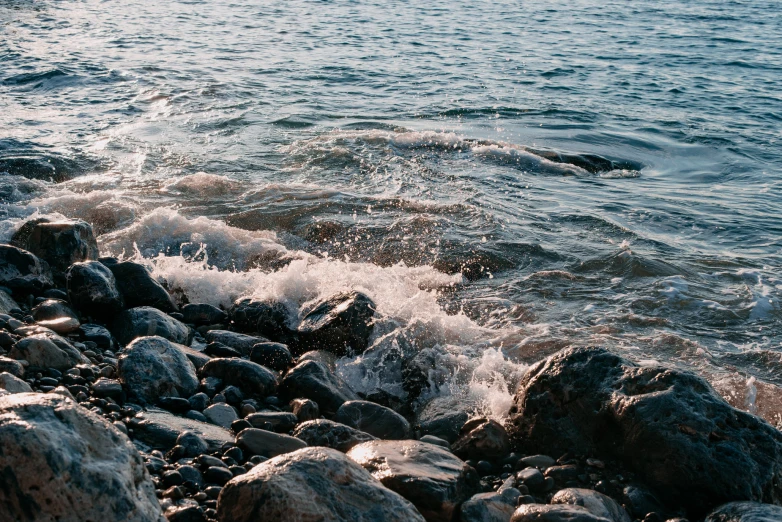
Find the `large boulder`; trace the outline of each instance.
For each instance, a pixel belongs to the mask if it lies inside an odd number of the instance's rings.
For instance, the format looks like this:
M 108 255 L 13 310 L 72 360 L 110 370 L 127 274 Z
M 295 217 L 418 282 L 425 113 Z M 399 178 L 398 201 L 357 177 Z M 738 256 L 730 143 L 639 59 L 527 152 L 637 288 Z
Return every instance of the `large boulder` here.
M 322 412 L 333 415 L 344 402 L 360 399 L 349 387 L 345 382 L 331 372 L 325 364 L 314 361 L 306 361 L 289 370 L 282 380 L 280 386 L 280 394 L 290 399 L 301 398 L 306 398 L 317 402 Z
M 104 265 L 97 261 L 88 261 L 74 264 L 66 271 L 66 286 L 70 302 L 78 309 L 88 315 L 103 318 L 109 318 L 120 311 L 123 306 L 123 299 L 117 288 L 114 276 Z
M 168 396 L 188 398 L 197 391 L 199 383 L 194 365 L 177 345 L 161 337 L 154 336 L 138 338 L 128 345 L 119 358 L 118 368 L 120 380 L 130 395 L 148 403 L 156 403 L 159 398 Z
M 128 344 L 135 338 L 147 336 L 159 336 L 179 344 L 189 344 L 191 333 L 188 327 L 179 321 L 155 308 L 145 306 L 126 310 L 119 314 L 112 325 L 112 331 L 117 340 L 122 344 Z
M 38 291 L 53 285 L 52 273 L 47 263 L 28 251 L 8 245 L 0 244 L 0 285 L 12 290 L 31 291 Z
M 335 450 L 324 448 L 305 448 L 298 451 L 279 456 L 256 466 L 249 472 L 234 478 L 223 488 L 218 501 L 218 521 L 223 522 L 254 522 L 260 520 L 273 520 L 283 522 L 305 521 L 340 522 L 349 520 L 359 522 L 420 522 L 424 520 L 411 504 L 399 495 L 389 490 L 362 468 Z
M 268 396 L 275 392 L 277 385 L 277 377 L 274 372 L 258 364 L 240 358 L 216 358 L 210 360 L 202 367 L 200 372 L 202 377 L 215 377 L 222 380 L 224 384 L 236 386 L 247 393 L 262 396 Z
M 721 506 L 716 509 L 707 516 L 704 522 L 779 522 L 782 518 L 782 507 L 775 505 L 752 502 L 732 502 Z
M 335 295 L 318 303 L 302 319 L 297 330 L 297 339 L 288 344 L 294 355 L 301 355 L 307 351 L 321 349 L 329 351 L 339 356 L 362 353 L 367 349 L 370 336 L 374 325 L 373 321 L 376 306 L 370 298 L 362 293 L 354 291 Z
M 3 520 L 47 522 L 108 521 L 165 521 L 154 488 L 140 455 L 126 436 L 101 417 L 57 394 L 22 394 L 0 396 L 0 503 Z
M 705 380 L 687 372 L 658 366 L 641 367 L 603 349 L 574 348 L 564 350 L 533 366 L 520 382 L 507 424 L 517 449 L 524 452 L 539 451 L 555 455 L 567 452 L 620 460 L 656 491 L 661 500 L 673 506 L 682 506 L 695 518 L 714 506 L 732 500 L 782 501 L 782 433 L 759 418 L 731 407 Z
M 454 518 L 460 504 L 469 498 L 477 491 L 478 479 L 474 469 L 442 447 L 418 441 L 370 441 L 355 446 L 347 452 L 347 456 L 368 470 L 388 488 L 398 493 L 413 503 L 421 514 L 430 522 L 449 522 Z
M 180 434 L 187 431 L 194 433 L 206 442 L 211 452 L 220 449 L 227 443 L 234 443 L 235 437 L 231 432 L 221 427 L 208 423 L 183 417 L 176 416 L 166 411 L 154 407 L 138 414 L 130 420 L 128 426 L 134 430 L 134 437 L 150 447 L 167 451 L 175 445 Z
M 51 368 L 62 371 L 80 364 L 91 364 L 88 359 L 65 339 L 53 333 L 39 333 L 21 339 L 16 343 L 8 354 L 10 358 L 28 361 L 33 368 Z
M 129 261 L 118 263 L 107 263 L 107 266 L 113 274 L 118 288 L 124 299 L 126 306 L 130 308 L 149 306 L 165 312 L 174 312 L 178 307 L 169 293 L 157 280 L 153 278 L 148 269 L 143 265 Z
M 91 225 L 83 221 L 76 221 L 64 220 L 52 222 L 46 219 L 38 219 L 24 224 L 14 235 L 11 243 L 25 249 L 48 262 L 55 271 L 64 272 L 73 263 L 97 259 L 99 254 L 97 243 Z
M 367 433 L 381 439 L 406 439 L 410 437 L 410 426 L 406 419 L 391 409 L 368 401 L 350 401 L 343 403 L 337 411 L 334 420 Z
M 320 446 L 332 448 L 345 453 L 358 444 L 376 439 L 376 437 L 346 425 L 325 419 L 318 419 L 300 423 L 291 434 L 304 441 L 310 446 Z

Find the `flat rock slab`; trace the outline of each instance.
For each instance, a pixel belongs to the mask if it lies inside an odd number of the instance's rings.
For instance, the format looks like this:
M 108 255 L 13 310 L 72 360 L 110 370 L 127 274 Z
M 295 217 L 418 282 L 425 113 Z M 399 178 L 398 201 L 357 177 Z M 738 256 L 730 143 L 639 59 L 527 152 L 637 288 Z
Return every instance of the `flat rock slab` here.
M 284 522 L 305 521 L 334 522 L 421 522 L 425 520 L 408 501 L 386 488 L 369 473 L 336 450 L 325 448 L 306 448 L 295 452 L 279 456 L 256 466 L 250 471 L 233 479 L 223 488 L 218 501 L 218 518 L 220 522 L 255 522 L 263 520 Z
M 154 449 L 168 450 L 176 444 L 177 438 L 183 431 L 192 431 L 206 441 L 211 451 L 218 450 L 227 442 L 234 443 L 234 435 L 226 429 L 215 425 L 174 415 L 163 410 L 150 408 L 146 411 L 140 413 L 131 421 L 130 426 L 134 431 L 134 436 Z
M 478 477 L 474 470 L 464 462 L 442 447 L 417 441 L 371 441 L 354 446 L 346 455 L 369 471 L 387 487 L 401 495 L 413 503 L 421 514 L 430 522 L 450 522 L 455 515 L 459 505 L 477 491 Z

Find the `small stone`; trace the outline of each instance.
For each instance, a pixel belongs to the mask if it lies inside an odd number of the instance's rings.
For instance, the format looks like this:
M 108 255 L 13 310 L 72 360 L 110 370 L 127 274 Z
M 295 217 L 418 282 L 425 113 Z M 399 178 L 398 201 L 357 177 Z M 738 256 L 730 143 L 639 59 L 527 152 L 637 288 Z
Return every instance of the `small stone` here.
M 211 466 L 205 471 L 204 475 L 205 481 L 215 483 L 220 485 L 224 485 L 233 478 L 233 474 L 227 467 L 217 466 Z
M 188 399 L 190 406 L 193 410 L 202 411 L 209 405 L 209 396 L 203 392 L 199 392 Z
M 174 470 L 170 470 L 163 473 L 162 480 L 164 487 L 178 486 L 184 483 L 184 480 L 182 476 L 178 471 Z
M 118 397 L 122 395 L 122 386 L 120 382 L 116 380 L 104 378 L 100 378 L 92 384 L 92 389 L 96 396 L 101 397 Z
M 517 481 L 525 485 L 533 492 L 542 491 L 545 486 L 545 477 L 538 469 L 530 467 L 516 473 Z
M 191 457 L 195 457 L 207 451 L 208 449 L 208 445 L 206 441 L 197 434 L 191 431 L 184 431 L 177 437 L 176 444 L 180 446 L 184 447 L 186 456 Z
M 308 399 L 295 399 L 290 402 L 290 404 L 293 414 L 297 417 L 299 422 L 304 422 L 317 419 L 320 415 L 319 407 L 316 402 Z
M 425 442 L 430 444 L 434 444 L 442 447 L 446 449 L 450 450 L 450 444 L 445 440 L 440 438 L 433 435 L 425 435 L 419 438 L 420 442 Z
M 410 426 L 406 419 L 389 408 L 367 401 L 347 401 L 340 406 L 334 418 L 335 421 L 355 428 L 381 439 L 390 440 L 400 440 L 409 438 L 410 432 Z
M 298 438 L 269 431 L 253 428 L 249 428 L 241 431 L 237 436 L 236 441 L 237 445 L 251 454 L 264 456 L 270 458 L 279 455 L 297 450 L 307 446 L 307 443 Z
M 528 467 L 534 467 L 544 471 L 548 468 L 556 464 L 556 460 L 549 456 L 545 455 L 535 455 L 529 456 L 520 459 L 521 463 Z
M 238 419 L 236 412 L 232 407 L 224 403 L 217 403 L 210 406 L 203 411 L 204 416 L 212 423 L 226 428 L 230 428 L 232 423 L 233 422 Z
M 285 344 L 269 342 L 263 342 L 253 346 L 250 353 L 250 360 L 273 370 L 283 372 L 293 365 L 293 357 Z

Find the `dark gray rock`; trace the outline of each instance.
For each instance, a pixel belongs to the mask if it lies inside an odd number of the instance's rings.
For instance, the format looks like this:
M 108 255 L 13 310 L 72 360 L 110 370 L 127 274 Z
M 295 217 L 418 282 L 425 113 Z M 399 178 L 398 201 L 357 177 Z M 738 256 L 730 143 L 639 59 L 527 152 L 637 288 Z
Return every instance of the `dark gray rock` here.
M 243 450 L 252 455 L 258 455 L 269 458 L 298 450 L 307 446 L 306 442 L 298 438 L 265 430 L 253 428 L 248 428 L 241 431 L 236 437 L 236 444 Z
M 192 431 L 184 431 L 176 438 L 176 445 L 184 448 L 186 457 L 196 457 L 203 453 L 207 452 L 209 446 L 205 440 L 198 434 Z
M 467 422 L 469 417 L 466 411 L 460 410 L 458 405 L 454 403 L 454 399 L 447 397 L 436 398 L 427 403 L 417 414 L 416 419 L 416 429 L 422 435 L 433 435 L 445 440 L 452 444 L 457 440 L 463 427 Z
M 130 308 L 141 307 L 152 307 L 167 313 L 176 311 L 178 307 L 169 293 L 157 280 L 153 278 L 148 269 L 143 265 L 131 262 L 107 264 L 115 278 L 117 286 L 124 299 L 126 306 Z
M 233 407 L 223 402 L 224 403 L 215 403 L 208 407 L 203 411 L 203 415 L 213 424 L 226 428 L 230 428 L 232 423 L 238 419 L 238 416 Z
M 207 345 L 204 350 L 203 353 L 211 357 L 235 357 L 240 358 L 242 357 L 242 353 L 232 348 L 222 344 L 218 342 L 212 342 Z
M 307 398 L 317 402 L 323 413 L 334 414 L 345 401 L 356 400 L 360 399 L 345 383 L 330 371 L 324 364 L 313 361 L 309 361 L 299 364 L 287 372 L 280 385 L 280 394 L 290 399 L 299 398 Z
M 476 418 L 469 421 L 463 426 L 459 437 L 451 446 L 454 453 L 462 459 L 495 459 L 507 456 L 510 452 L 510 442 L 505 428 L 496 421 L 484 418 Z
M 31 392 L 33 391 L 27 382 L 7 372 L 0 372 L 0 390 L 4 390 L 9 393 L 18 393 Z
M 478 478 L 473 469 L 451 453 L 441 447 L 417 441 L 373 441 L 360 444 L 348 451 L 347 456 L 368 470 L 388 488 L 398 493 L 413 503 L 427 521 L 441 522 L 450 522 L 454 518 L 460 504 L 477 492 Z
M 320 412 L 317 403 L 308 399 L 295 399 L 290 402 L 291 411 L 297 418 L 299 422 L 305 422 L 310 420 L 314 420 L 320 417 Z M 2 368 L 1 364 L 0 368 Z
M 211 330 L 205 334 L 206 340 L 210 343 L 219 343 L 234 349 L 244 356 L 249 356 L 254 345 L 264 342 L 268 340 L 262 337 L 253 336 L 225 330 Z
M 519 496 L 519 491 L 514 488 L 509 488 L 499 492 L 481 493 L 474 495 L 461 506 L 459 522 L 508 522 L 516 508 L 516 503 Z
M 190 331 L 187 326 L 157 309 L 145 306 L 122 311 L 112 324 L 112 331 L 117 339 L 121 344 L 127 344 L 138 337 L 153 336 L 158 336 L 179 344 L 189 345 Z
M 782 507 L 775 505 L 752 502 L 732 502 L 722 505 L 716 509 L 707 516 L 704 522 L 779 522 L 782 518 Z
M 220 309 L 212 305 L 206 304 L 187 304 L 182 308 L 183 320 L 186 323 L 201 325 L 224 324 L 228 319 L 227 313 Z
M 304 422 L 298 425 L 292 433 L 292 435 L 303 440 L 310 446 L 322 446 L 331 448 L 345 453 L 358 444 L 369 441 L 376 440 L 374 436 L 345 425 L 332 421 L 324 419 L 318 419 Z
M 290 343 L 289 347 L 295 355 L 300 355 L 310 350 L 324 349 L 340 356 L 363 353 L 368 348 L 368 342 L 374 326 L 373 320 L 376 306 L 368 296 L 359 292 L 349 292 L 335 295 L 318 303 L 302 319 L 297 329 L 298 338 Z
M 246 416 L 245 419 L 254 427 L 259 428 L 263 426 L 267 423 L 271 424 L 275 431 L 280 432 L 288 432 L 296 426 L 299 421 L 295 414 L 286 412 L 257 412 Z
M 201 377 L 213 377 L 221 379 L 224 384 L 236 386 L 248 395 L 254 395 L 267 396 L 272 394 L 276 391 L 277 383 L 277 376 L 270 370 L 253 362 L 236 358 L 217 358 L 209 361 L 201 368 Z
M 665 512 L 665 508 L 654 494 L 644 488 L 637 485 L 629 485 L 623 489 L 622 501 L 631 516 L 637 519 L 643 519 L 649 513 L 661 513 Z M 575 472 L 570 480 L 575 478 L 579 473 Z M 548 475 L 550 470 L 555 468 L 551 468 L 545 473 Z
M 253 346 L 249 355 L 251 361 L 255 362 L 273 370 L 280 372 L 284 372 L 293 365 L 293 358 L 286 345 L 279 343 L 266 342 L 260 343 Z
M 121 396 L 123 391 L 121 383 L 117 380 L 105 378 L 100 378 L 92 384 L 92 389 L 95 395 L 103 398 L 110 397 L 115 399 Z
M 0 287 L 0 314 L 8 314 L 11 310 L 15 310 L 20 309 L 19 304 L 14 300 L 10 294 L 11 289 L 6 287 L 5 286 L 5 290 Z M 4 268 L 2 265 L 2 260 L 0 260 L 0 286 L 2 286 L 2 272 Z
M 594 515 L 605 518 L 613 522 L 630 522 L 632 520 L 626 510 L 613 499 L 599 492 L 587 489 L 573 488 L 559 490 L 550 501 L 551 504 L 563 504 L 580 506 L 585 508 Z
M 197 485 L 200 489 L 204 484 L 204 479 L 201 473 L 198 469 L 193 466 L 189 465 L 182 465 L 177 468 L 177 470 L 180 474 L 185 482 L 191 482 Z M 190 451 L 188 449 L 188 454 Z
M 25 372 L 24 367 L 21 363 L 16 360 L 6 357 L 0 355 L 0 372 L 6 372 L 23 379 Z
M 519 451 L 535 450 L 553 454 L 571 452 L 618 460 L 637 473 L 640 480 L 653 488 L 661 499 L 672 506 L 684 507 L 692 517 L 702 516 L 715 505 L 734 500 L 782 501 L 782 433 L 759 418 L 731 407 L 705 380 L 687 372 L 656 366 L 640 367 L 603 349 L 566 349 L 533 366 L 520 382 L 507 425 Z
M 259 300 L 251 298 L 243 298 L 236 301 L 230 311 L 230 316 L 235 327 L 239 330 L 247 332 L 255 332 L 268 338 L 284 342 L 290 337 L 292 330 L 287 326 L 288 314 L 287 310 L 283 304 L 275 301 L 267 300 Z
M 52 330 L 59 334 L 66 334 L 77 330 L 80 326 L 79 320 L 75 312 L 64 301 L 53 299 L 48 299 L 39 303 L 31 310 L 31 314 L 38 325 Z
M 80 336 L 83 341 L 87 341 L 94 342 L 101 351 L 106 350 L 116 351 L 117 347 L 116 342 L 108 329 L 100 325 L 94 324 L 82 324 L 79 330 Z
M 177 416 L 163 410 L 150 408 L 140 413 L 129 421 L 128 427 L 134 430 L 134 436 L 152 448 L 167 451 L 176 445 L 177 440 L 181 433 L 188 431 L 195 433 L 207 443 L 210 451 L 220 450 L 225 443 L 234 443 L 234 436 L 230 431 L 215 425 L 200 421 Z
M 538 493 L 542 492 L 545 488 L 546 479 L 542 473 L 536 468 L 530 467 L 517 472 L 516 476 L 517 482 L 527 487 L 532 491 Z
M 155 494 L 155 490 L 140 455 L 125 435 L 102 418 L 72 401 L 56 394 L 23 393 L 0 396 L 0 503 L 3 520 L 79 522 L 89 520 L 119 520 L 131 522 L 165 521 Z
M 18 360 L 27 360 L 33 368 L 53 368 L 57 370 L 67 370 L 79 364 L 87 364 L 91 362 L 65 339 L 53 333 L 40 333 L 23 338 L 16 343 L 8 354 L 10 358 Z
M 25 249 L 47 262 L 56 271 L 63 272 L 74 263 L 98 259 L 98 247 L 91 225 L 83 221 L 70 221 L 66 220 L 53 222 L 44 219 L 39 219 L 24 224 L 14 235 L 11 241 L 15 245 Z
M 580 506 L 531 504 L 525 504 L 518 507 L 511 517 L 510 522 L 611 522 L 610 520 L 602 517 L 595 516 L 586 509 Z
M 380 439 L 393 440 L 406 439 L 410 437 L 410 426 L 406 419 L 389 408 L 367 401 L 349 401 L 342 404 L 335 414 L 334 420 L 370 434 Z
M 67 271 L 65 275 L 67 292 L 71 303 L 84 314 L 104 319 L 111 317 L 122 309 L 124 304 L 122 297 L 117 288 L 113 274 L 104 265 L 97 261 L 88 261 L 73 264 Z
M 307 361 L 315 361 L 324 364 L 330 371 L 334 372 L 336 369 L 336 362 L 338 358 L 336 355 L 328 351 L 322 350 L 313 350 L 305 353 L 298 357 L 295 364 L 300 364 Z
M 155 403 L 162 397 L 179 397 L 188 398 L 197 391 L 199 382 L 193 365 L 177 345 L 161 337 L 140 337 L 130 343 L 119 358 L 118 368 L 120 380 L 130 395 L 148 403 Z
M 48 264 L 28 251 L 8 245 L 0 244 L 0 285 L 12 290 L 27 291 L 39 291 L 53 285 L 53 280 L 51 270 Z
M 200 370 L 205 364 L 211 360 L 211 357 L 202 352 L 200 352 L 192 348 L 181 345 L 180 344 L 180 348 L 187 357 L 191 362 L 195 366 L 196 370 Z
M 386 488 L 362 468 L 337 451 L 326 448 L 305 448 L 298 451 L 279 456 L 256 466 L 249 472 L 233 479 L 223 488 L 218 501 L 218 519 L 222 522 L 255 522 L 261 520 L 291 520 L 333 522 L 351 521 L 360 522 L 423 522 L 423 518 L 408 501 Z
M 209 396 L 202 392 L 192 395 L 188 400 L 191 408 L 198 411 L 202 411 L 208 406 L 210 401 Z

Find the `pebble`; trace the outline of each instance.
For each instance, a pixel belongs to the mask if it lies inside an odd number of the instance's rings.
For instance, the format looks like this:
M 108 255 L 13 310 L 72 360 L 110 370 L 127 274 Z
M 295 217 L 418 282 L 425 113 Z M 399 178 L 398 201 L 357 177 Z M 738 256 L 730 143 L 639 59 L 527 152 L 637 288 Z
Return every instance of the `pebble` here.
M 536 468 L 530 467 L 516 473 L 517 481 L 527 486 L 531 491 L 542 491 L 546 485 L 546 477 Z
M 238 417 L 234 409 L 229 405 L 225 403 L 217 403 L 210 406 L 203 411 L 204 416 L 212 423 L 226 428 L 230 428 L 233 422 L 238 419 Z
M 234 475 L 231 470 L 226 467 L 216 466 L 211 466 L 204 472 L 204 477 L 207 482 L 212 482 L 221 485 L 223 485 L 232 479 Z

